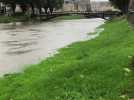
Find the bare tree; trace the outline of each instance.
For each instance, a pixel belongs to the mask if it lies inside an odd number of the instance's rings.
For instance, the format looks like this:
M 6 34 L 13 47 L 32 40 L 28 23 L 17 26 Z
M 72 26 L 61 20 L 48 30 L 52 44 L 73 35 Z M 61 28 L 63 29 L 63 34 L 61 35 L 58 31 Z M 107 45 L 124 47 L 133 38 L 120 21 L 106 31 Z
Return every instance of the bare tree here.
M 127 16 L 128 22 L 132 25 L 134 25 L 134 0 L 130 0 L 129 9 L 128 18 Z

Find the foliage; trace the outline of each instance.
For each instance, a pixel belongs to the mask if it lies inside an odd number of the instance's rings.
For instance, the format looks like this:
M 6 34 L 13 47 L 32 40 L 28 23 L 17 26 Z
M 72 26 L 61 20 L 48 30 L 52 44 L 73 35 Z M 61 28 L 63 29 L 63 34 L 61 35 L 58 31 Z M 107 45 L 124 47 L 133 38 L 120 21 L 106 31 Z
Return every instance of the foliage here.
M 42 8 L 44 8 L 47 14 L 48 12 L 48 8 L 52 14 L 53 10 L 53 9 L 57 9 L 61 8 L 64 2 L 64 0 L 2 0 L 2 2 L 6 5 L 7 5 L 11 7 L 13 12 L 15 13 L 15 11 L 16 5 L 20 5 L 20 7 L 21 7 L 23 12 L 27 12 L 25 11 L 29 9 L 26 9 L 30 7 L 32 10 L 33 14 L 36 12 L 34 11 L 36 7 L 39 11 L 40 14 L 42 12 Z
M 110 0 L 110 1 L 113 5 L 119 9 L 124 13 L 127 13 L 128 11 L 129 4 L 130 0 Z
M 79 15 L 69 15 L 67 16 L 63 16 L 57 17 L 51 20 L 53 21 L 57 20 L 55 21 L 60 20 L 69 20 L 80 19 L 84 19 L 86 17 Z
M 30 17 L 25 15 L 16 13 L 14 16 L 0 16 L 0 23 L 4 23 L 17 22 L 21 22 L 30 21 L 31 20 Z M 18 15 L 17 16 L 17 14 L 18 14 Z

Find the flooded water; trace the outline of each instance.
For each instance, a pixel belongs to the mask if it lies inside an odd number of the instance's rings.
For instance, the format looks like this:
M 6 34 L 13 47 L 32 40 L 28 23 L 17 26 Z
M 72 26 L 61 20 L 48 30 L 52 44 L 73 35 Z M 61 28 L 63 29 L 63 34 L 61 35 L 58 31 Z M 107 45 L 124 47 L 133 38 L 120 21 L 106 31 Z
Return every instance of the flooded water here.
M 25 65 L 30 64 L 37 63 L 47 57 L 50 56 L 55 53 L 57 49 L 61 48 L 70 44 L 74 42 L 89 39 L 93 38 L 97 35 L 91 35 L 87 33 L 93 32 L 99 26 L 104 23 L 104 20 L 102 19 L 81 19 L 79 20 L 64 20 L 56 22 L 49 22 L 30 24 L 24 24 L 20 23 L 12 24 L 14 23 L 6 24 L 0 24 L 0 76 L 9 73 L 18 72 L 23 70 L 25 69 Z

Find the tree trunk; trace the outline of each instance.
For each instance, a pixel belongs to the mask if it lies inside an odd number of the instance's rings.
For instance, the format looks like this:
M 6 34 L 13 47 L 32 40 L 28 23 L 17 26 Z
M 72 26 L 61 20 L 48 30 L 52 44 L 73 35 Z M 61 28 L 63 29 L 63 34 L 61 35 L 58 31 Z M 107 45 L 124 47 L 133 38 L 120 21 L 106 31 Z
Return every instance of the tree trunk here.
M 32 3 L 30 4 L 32 11 L 32 15 L 30 16 L 34 16 L 35 14 L 34 5 Z
M 129 9 L 129 10 L 133 10 L 134 12 L 134 0 L 130 0 Z
M 127 14 L 128 12 L 128 7 L 129 9 L 128 5 L 124 5 L 126 6 L 123 6 L 119 9 L 121 9 L 123 14 Z
M 134 25 L 134 0 L 130 0 L 129 8 L 128 12 L 129 11 L 127 18 L 129 23 L 132 25 Z
M 44 7 L 45 13 L 46 14 L 48 14 L 48 7 Z
M 15 15 L 16 5 L 15 3 L 12 3 L 11 6 L 13 14 L 14 15 Z
M 50 13 L 52 14 L 54 9 L 53 7 L 48 8 L 50 9 Z
M 39 14 L 41 15 L 42 14 L 42 10 L 40 6 L 38 9 L 39 9 Z

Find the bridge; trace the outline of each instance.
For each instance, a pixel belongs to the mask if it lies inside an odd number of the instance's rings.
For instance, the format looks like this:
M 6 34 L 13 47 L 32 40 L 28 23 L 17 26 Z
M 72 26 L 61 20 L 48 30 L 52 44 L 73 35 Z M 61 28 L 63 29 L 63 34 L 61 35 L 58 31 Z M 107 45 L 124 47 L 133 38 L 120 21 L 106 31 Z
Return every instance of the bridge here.
M 66 11 L 62 12 L 58 12 L 54 11 L 56 12 L 46 14 L 45 12 L 40 13 L 42 14 L 34 15 L 36 17 L 40 17 L 41 20 L 46 20 L 61 16 L 77 15 L 81 15 L 86 17 L 89 18 L 101 18 L 105 19 L 110 18 L 117 16 L 121 16 L 123 14 L 121 12 L 117 11 L 99 11 L 93 12 L 79 11 L 73 11 L 69 12 L 71 11 L 67 12 L 69 11 L 64 12 Z M 0 15 L 4 14 L 3 13 L 2 9 L 1 11 L 0 9 Z
M 46 18 L 49 19 L 61 16 L 70 15 L 82 15 L 88 18 L 101 18 L 105 19 L 110 18 L 117 16 L 121 16 L 123 14 L 121 12 L 115 11 L 106 11 L 92 12 L 80 12 L 76 11 L 78 12 L 54 12 L 51 14 L 47 14 L 43 13 L 39 15 L 36 16 L 40 16 L 41 20 L 42 19 Z

